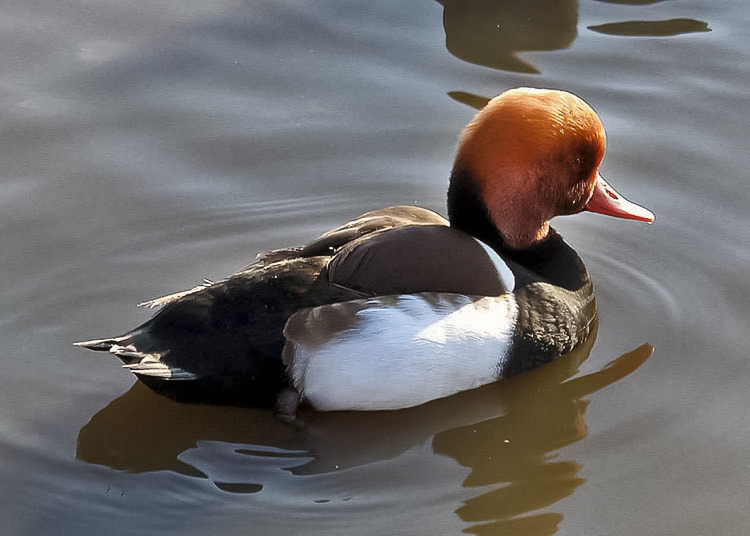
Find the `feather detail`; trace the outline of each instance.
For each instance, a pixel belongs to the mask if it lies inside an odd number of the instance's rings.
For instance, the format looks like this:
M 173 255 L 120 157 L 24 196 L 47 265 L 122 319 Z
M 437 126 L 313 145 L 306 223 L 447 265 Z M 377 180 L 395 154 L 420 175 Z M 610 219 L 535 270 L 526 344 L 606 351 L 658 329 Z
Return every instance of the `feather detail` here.
M 158 308 L 191 294 L 196 293 L 211 286 L 216 283 L 208 279 L 204 279 L 202 284 L 196 286 L 188 290 L 183 291 L 160 297 L 145 301 L 136 305 L 139 307 L 149 308 L 151 309 Z

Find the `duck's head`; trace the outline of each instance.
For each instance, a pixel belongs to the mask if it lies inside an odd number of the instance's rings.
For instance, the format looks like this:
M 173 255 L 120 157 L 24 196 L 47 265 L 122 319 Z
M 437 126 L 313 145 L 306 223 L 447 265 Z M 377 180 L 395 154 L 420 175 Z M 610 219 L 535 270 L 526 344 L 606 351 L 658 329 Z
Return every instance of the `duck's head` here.
M 544 240 L 550 232 L 550 220 L 555 216 L 579 213 L 584 210 L 651 223 L 655 218 L 650 211 L 623 198 L 599 175 L 598 168 L 604 154 L 606 140 L 604 128 L 596 112 L 580 98 L 564 91 L 523 88 L 517 88 L 505 92 L 491 100 L 463 130 L 451 178 L 448 205 L 451 224 L 484 239 L 492 239 L 488 235 L 500 233 L 505 244 L 516 249 L 527 247 Z

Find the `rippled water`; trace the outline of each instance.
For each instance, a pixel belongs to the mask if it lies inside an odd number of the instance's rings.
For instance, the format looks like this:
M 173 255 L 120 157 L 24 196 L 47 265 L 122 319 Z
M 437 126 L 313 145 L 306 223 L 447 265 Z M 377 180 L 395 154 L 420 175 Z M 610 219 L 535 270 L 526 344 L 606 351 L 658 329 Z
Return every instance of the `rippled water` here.
M 45 1 L 8 4 L 0 17 L 0 198 L 3 251 L 0 332 L 4 355 L 0 363 L 0 528 L 3 534 L 484 534 L 745 534 L 750 524 L 746 493 L 750 484 L 749 307 L 750 226 L 747 214 L 750 9 L 743 0 L 721 2 L 619 0 L 467 2 L 169 2 L 133 3 Z M 277 423 L 268 411 L 178 404 L 153 395 L 109 358 L 71 347 L 72 340 L 120 332 L 148 317 L 133 304 L 238 270 L 260 250 L 298 244 L 366 210 L 390 204 L 417 204 L 444 211 L 444 196 L 457 134 L 483 100 L 517 84 L 575 91 L 601 112 L 610 144 L 601 170 L 619 191 L 657 213 L 652 227 L 587 214 L 558 220 L 555 225 L 583 256 L 597 285 L 600 328 L 587 347 L 531 374 L 405 411 L 368 414 L 310 414 L 300 430 Z

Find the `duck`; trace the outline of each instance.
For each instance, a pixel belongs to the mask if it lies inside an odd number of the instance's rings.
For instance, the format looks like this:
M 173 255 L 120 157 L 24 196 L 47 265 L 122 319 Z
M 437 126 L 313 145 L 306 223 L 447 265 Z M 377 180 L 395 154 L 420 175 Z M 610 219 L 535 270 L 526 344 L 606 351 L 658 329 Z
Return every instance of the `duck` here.
M 601 119 L 586 101 L 567 91 L 521 87 L 508 90 L 488 101 L 461 132 L 447 190 L 447 219 L 435 211 L 413 205 L 395 206 L 370 211 L 327 232 L 303 246 L 283 248 L 258 254 L 254 262 L 231 276 L 141 304 L 158 310 L 149 320 L 120 336 L 73 343 L 80 347 L 114 354 L 131 373 L 156 392 L 181 401 L 278 408 L 281 413 L 294 414 L 301 405 L 319 411 L 376 411 L 412 407 L 537 368 L 571 351 L 590 336 L 597 317 L 593 283 L 579 254 L 549 225 L 552 218 L 586 211 L 648 223 L 654 222 L 654 213 L 620 195 L 599 173 L 607 139 Z

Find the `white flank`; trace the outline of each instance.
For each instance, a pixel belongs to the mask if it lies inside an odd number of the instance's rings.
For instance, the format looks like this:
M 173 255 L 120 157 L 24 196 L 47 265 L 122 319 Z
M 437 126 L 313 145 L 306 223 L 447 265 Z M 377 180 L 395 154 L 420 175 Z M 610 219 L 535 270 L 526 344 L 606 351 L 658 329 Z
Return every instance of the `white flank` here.
M 388 410 L 414 406 L 495 381 L 500 377 L 505 366 L 517 315 L 517 306 L 512 294 L 495 297 L 472 297 L 455 294 L 422 293 L 411 295 L 389 296 L 330 305 L 299 311 L 287 323 L 285 358 L 295 386 L 303 398 L 322 411 L 351 410 Z M 321 338 L 325 318 L 336 318 L 334 325 L 343 326 Z M 349 321 L 341 324 L 342 316 L 351 310 Z

